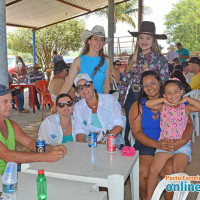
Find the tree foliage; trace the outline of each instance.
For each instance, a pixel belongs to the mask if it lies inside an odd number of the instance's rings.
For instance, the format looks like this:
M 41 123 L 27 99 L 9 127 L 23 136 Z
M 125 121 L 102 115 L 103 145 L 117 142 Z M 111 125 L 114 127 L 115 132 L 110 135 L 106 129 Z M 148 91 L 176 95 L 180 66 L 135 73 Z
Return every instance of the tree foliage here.
M 135 23 L 133 17 L 138 11 L 138 0 L 130 0 L 130 1 L 118 4 L 119 5 L 115 5 L 114 12 L 114 32 L 116 32 L 116 27 L 117 23 L 122 22 L 122 23 L 126 23 L 135 27 Z M 108 8 L 101 10 L 94 13 L 100 16 L 104 16 L 108 17 Z M 148 7 L 144 7 L 143 10 L 143 14 L 149 14 L 151 11 L 152 10 Z
M 166 33 L 168 37 L 168 43 L 174 43 L 181 42 L 183 46 L 191 51 L 199 51 L 200 49 L 200 1 L 198 0 L 180 0 L 180 2 L 173 5 L 173 7 L 169 14 L 168 13 L 165 17 L 165 24 L 167 27 Z
M 52 55 L 53 50 L 57 50 L 60 55 L 65 55 L 70 50 L 74 51 L 78 50 L 82 46 L 80 37 L 81 33 L 85 28 L 85 23 L 81 20 L 71 20 L 66 22 L 65 22 L 36 31 L 36 55 L 37 63 L 46 68 L 50 66 Z M 19 28 L 14 32 L 8 33 L 8 40 L 7 38 L 8 48 L 11 49 L 17 56 L 19 52 L 24 53 L 33 53 L 32 34 L 32 30 Z

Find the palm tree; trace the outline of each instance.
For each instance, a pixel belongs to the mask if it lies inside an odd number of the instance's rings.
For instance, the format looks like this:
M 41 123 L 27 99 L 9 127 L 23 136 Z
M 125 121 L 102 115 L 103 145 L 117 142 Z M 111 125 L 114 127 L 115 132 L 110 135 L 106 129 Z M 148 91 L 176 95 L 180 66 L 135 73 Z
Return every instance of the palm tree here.
M 116 33 L 116 25 L 118 22 L 127 23 L 135 28 L 135 23 L 133 18 L 132 15 L 136 15 L 136 14 L 138 11 L 138 0 L 130 0 L 130 1 L 119 4 L 115 6 L 114 11 L 114 33 Z M 100 16 L 104 16 L 108 17 L 108 8 L 101 10 L 94 13 L 95 14 Z M 143 14 L 149 14 L 151 13 L 151 9 L 148 7 L 144 7 L 143 10 Z

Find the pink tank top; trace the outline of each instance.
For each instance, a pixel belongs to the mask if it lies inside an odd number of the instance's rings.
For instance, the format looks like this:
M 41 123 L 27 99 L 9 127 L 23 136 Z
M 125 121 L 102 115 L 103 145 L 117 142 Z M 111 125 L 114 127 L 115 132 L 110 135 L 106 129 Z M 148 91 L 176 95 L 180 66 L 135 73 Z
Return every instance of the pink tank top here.
M 179 107 L 175 108 L 170 106 L 169 105 L 164 103 L 163 108 L 161 114 L 160 127 L 161 125 L 161 131 L 159 140 L 166 139 L 181 139 L 182 137 L 182 135 L 186 127 L 187 123 L 188 117 L 185 112 L 185 104 L 180 104 Z

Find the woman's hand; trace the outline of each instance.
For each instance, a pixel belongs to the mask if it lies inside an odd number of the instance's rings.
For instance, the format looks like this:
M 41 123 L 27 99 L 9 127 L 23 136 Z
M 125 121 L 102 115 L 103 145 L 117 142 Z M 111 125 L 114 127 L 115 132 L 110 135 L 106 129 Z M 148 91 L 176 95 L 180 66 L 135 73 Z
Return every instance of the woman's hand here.
M 175 140 L 171 140 L 170 139 L 173 150 L 171 151 L 175 151 L 182 147 L 184 144 L 182 139 L 173 139 Z
M 173 151 L 173 142 L 170 140 L 165 139 L 161 140 L 157 142 L 159 146 L 158 149 L 160 149 L 165 150 L 171 152 L 169 151 Z

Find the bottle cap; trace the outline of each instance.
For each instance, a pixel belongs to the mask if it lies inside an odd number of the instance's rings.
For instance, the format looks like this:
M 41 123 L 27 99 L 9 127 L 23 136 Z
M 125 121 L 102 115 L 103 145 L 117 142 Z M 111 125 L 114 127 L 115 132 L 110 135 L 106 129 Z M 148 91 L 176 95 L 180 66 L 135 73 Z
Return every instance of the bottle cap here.
M 39 176 L 40 175 L 44 174 L 44 169 L 39 169 L 38 172 Z
M 4 173 L 2 178 L 2 182 L 4 183 L 11 184 L 15 184 L 17 181 L 17 163 L 13 162 L 8 162 Z

